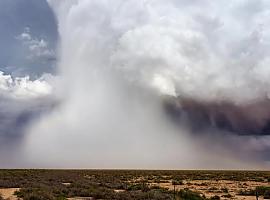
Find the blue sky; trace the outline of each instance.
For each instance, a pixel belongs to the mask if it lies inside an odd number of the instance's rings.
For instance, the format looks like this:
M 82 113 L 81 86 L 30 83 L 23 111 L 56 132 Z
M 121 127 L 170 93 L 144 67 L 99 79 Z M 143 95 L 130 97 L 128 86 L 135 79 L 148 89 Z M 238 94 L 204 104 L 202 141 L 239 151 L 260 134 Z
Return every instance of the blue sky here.
M 32 40 L 40 41 L 42 40 L 47 43 L 47 49 L 55 52 L 58 38 L 57 27 L 56 21 L 52 11 L 49 7 L 46 0 L 1 0 L 0 5 L 0 70 L 17 76 L 31 75 L 32 77 L 36 77 L 45 72 L 53 72 L 55 67 L 55 56 L 48 58 L 40 56 L 29 57 L 32 52 L 29 52 L 29 46 L 17 37 L 28 30 Z

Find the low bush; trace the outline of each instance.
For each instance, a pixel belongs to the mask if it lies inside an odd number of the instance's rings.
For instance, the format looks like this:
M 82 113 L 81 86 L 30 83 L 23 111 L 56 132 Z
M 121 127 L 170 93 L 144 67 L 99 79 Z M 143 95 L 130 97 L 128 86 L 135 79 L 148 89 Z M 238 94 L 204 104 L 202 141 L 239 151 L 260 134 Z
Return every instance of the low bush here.
M 226 188 L 221 188 L 222 192 L 227 193 L 229 192 L 228 188 L 224 187 Z
M 222 195 L 222 197 L 227 198 L 232 198 L 232 195 L 230 194 L 224 194 L 226 195 Z
M 188 200 L 203 200 L 206 199 L 199 194 L 199 193 L 191 191 L 192 190 L 181 190 L 177 193 L 177 197 L 178 195 L 181 199 Z
M 270 199 L 270 190 L 266 190 L 268 191 L 265 191 L 264 195 L 264 199 Z
M 257 186 L 259 187 L 255 187 L 257 188 L 253 190 L 240 190 L 238 194 L 240 195 L 247 196 L 256 196 L 256 194 L 260 196 L 264 196 L 264 198 L 269 197 L 270 195 L 269 196 L 270 192 L 270 186 Z
M 255 194 L 257 190 L 258 195 L 262 196 L 263 195 L 267 192 L 267 193 L 270 192 L 270 187 L 268 186 L 258 186 L 257 188 L 256 186 L 255 192 Z
M 183 180 L 173 180 L 172 183 L 172 185 L 184 185 Z
M 210 196 L 210 200 L 220 200 L 220 197 L 216 195 L 211 197 Z
M 238 193 L 238 195 L 245 196 L 255 196 L 256 194 L 255 190 L 240 190 Z

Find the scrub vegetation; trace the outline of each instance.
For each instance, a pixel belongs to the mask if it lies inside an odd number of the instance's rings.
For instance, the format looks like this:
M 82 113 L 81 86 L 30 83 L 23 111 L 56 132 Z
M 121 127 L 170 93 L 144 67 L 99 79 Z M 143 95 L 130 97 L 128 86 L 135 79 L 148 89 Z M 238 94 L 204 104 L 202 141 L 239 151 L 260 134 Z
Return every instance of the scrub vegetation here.
M 270 186 L 269 180 L 270 172 L 242 171 L 156 171 L 134 170 L 0 170 L 0 188 L 21 188 L 13 194 L 19 198 L 26 200 L 63 200 L 68 199 L 72 200 L 81 199 L 104 199 L 127 200 L 131 199 L 160 200 L 180 199 L 187 200 L 209 200 L 232 199 L 242 199 L 242 197 L 259 195 L 269 198 Z

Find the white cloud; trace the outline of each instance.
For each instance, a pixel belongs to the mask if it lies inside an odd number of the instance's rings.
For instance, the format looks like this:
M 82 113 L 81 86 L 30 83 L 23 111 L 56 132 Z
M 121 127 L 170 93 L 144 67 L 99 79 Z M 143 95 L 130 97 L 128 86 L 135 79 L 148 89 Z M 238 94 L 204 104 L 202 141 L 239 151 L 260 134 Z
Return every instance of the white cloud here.
M 23 77 L 16 77 L 14 78 L 10 75 L 6 75 L 2 72 L 0 70 L 0 93 L 1 97 L 17 99 L 30 99 L 46 97 L 47 96 L 52 95 L 52 86 L 42 77 L 36 80 L 30 80 L 29 76 Z
M 151 85 L 157 74 L 169 81 L 172 89 L 178 95 L 203 101 L 229 101 L 235 103 L 249 103 L 268 96 L 270 92 L 269 65 L 270 39 L 270 27 L 268 21 L 270 10 L 270 2 L 264 0 L 256 2 L 257 7 L 250 1 L 236 1 L 232 2 L 224 1 L 213 2 L 209 1 L 201 2 L 195 1 L 191 4 L 186 4 L 186 1 L 178 1 L 170 0 L 165 2 L 159 1 L 144 1 L 146 19 L 141 23 L 136 22 L 136 16 L 131 16 L 128 20 L 134 20 L 135 25 L 131 26 L 126 30 L 118 30 L 112 29 L 119 32 L 118 42 L 115 46 L 112 55 L 113 66 L 123 71 L 128 80 L 135 81 L 144 85 Z M 164 93 L 164 86 L 160 85 L 160 90 Z
M 42 39 L 34 38 L 31 34 L 30 28 L 25 28 L 24 32 L 22 33 L 18 36 L 16 38 L 22 42 L 22 43 L 26 48 L 29 54 L 27 58 L 33 60 L 38 59 L 54 59 L 56 55 L 55 54 L 54 50 L 50 49 L 50 48 L 47 41 L 44 39 Z

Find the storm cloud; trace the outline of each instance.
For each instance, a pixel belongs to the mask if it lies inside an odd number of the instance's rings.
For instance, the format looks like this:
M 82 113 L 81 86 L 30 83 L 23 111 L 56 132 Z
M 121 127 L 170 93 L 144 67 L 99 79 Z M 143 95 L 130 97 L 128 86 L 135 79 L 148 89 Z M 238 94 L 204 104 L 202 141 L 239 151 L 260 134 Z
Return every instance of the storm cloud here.
M 53 89 L 50 94 L 54 97 L 45 105 L 49 105 L 57 99 L 57 105 L 49 112 L 33 121 L 24 131 L 23 144 L 20 148 L 20 156 L 26 166 L 70 168 L 175 168 L 240 169 L 263 169 L 269 165 L 267 155 L 269 151 L 270 93 L 269 67 L 270 37 L 270 26 L 268 22 L 270 11 L 270 3 L 266 0 L 255 1 L 241 0 L 234 1 L 138 0 L 67 0 L 63 1 L 47 0 L 58 20 L 58 30 L 60 36 L 58 62 L 59 79 L 52 84 Z M 34 40 L 40 44 L 41 40 Z
M 268 78 L 269 26 L 267 22 L 270 7 L 268 1 L 260 1 L 255 4 L 250 1 L 217 2 L 209 1 L 153 1 L 117 0 L 113 2 L 105 0 L 93 1 L 80 0 L 76 1 L 58 1 L 50 0 L 49 2 L 57 17 L 61 41 L 58 67 L 63 80 L 57 88 L 63 100 L 61 106 L 30 128 L 27 135 L 25 153 L 29 160 L 34 160 L 42 166 L 72 167 L 109 168 L 249 168 L 259 167 L 263 168 L 266 164 L 260 153 L 267 150 L 269 140 L 265 137 L 258 139 L 252 135 L 265 128 L 269 113 L 264 110 L 268 105 L 269 82 Z M 167 96 L 171 96 L 174 113 L 170 113 L 166 108 Z M 173 119 L 170 115 L 177 115 L 177 120 Z M 243 134 L 250 136 L 239 136 Z

